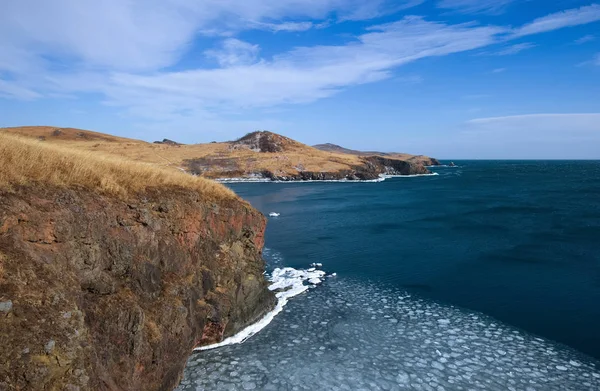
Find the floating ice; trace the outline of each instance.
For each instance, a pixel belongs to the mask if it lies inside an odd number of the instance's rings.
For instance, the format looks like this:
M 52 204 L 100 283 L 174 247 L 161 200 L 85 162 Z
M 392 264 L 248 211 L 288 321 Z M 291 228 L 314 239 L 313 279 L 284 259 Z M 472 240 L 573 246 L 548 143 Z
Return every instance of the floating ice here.
M 270 212 L 269 215 L 271 217 L 279 217 L 280 215 L 280 213 L 272 212 Z
M 433 176 L 437 176 L 440 174 L 433 172 L 435 173 L 424 174 L 404 175 L 394 175 L 382 174 L 381 173 L 380 178 L 384 179 L 397 178 L 409 178 L 422 177 Z
M 600 374 L 598 362 L 580 353 L 502 324 L 483 315 L 409 296 L 403 292 L 345 278 L 330 279 L 317 290 L 308 290 L 307 281 L 311 278 L 322 280 L 324 273 L 318 270 L 310 272 L 280 267 L 274 271 L 272 288 L 277 289 L 280 303 L 295 294 L 306 292 L 289 303 L 285 311 L 274 319 L 270 325 L 245 343 L 227 346 L 217 350 L 198 352 L 190 357 L 179 391 L 223 389 L 298 390 L 503 390 L 563 391 L 600 390 Z
M 218 343 L 200 347 L 193 349 L 198 351 L 205 350 L 209 350 L 228 345 L 237 344 L 244 342 L 267 326 L 273 319 L 278 314 L 283 310 L 289 299 L 302 293 L 309 289 L 310 286 L 304 284 L 306 281 L 313 285 L 317 285 L 321 283 L 326 272 L 319 270 L 299 270 L 288 267 L 286 268 L 277 268 L 272 271 L 270 281 L 272 282 L 268 289 L 276 292 L 277 303 L 274 309 L 257 322 L 245 328 L 236 334 Z
M 379 183 L 391 178 L 410 178 L 432 176 L 440 175 L 437 173 L 431 173 L 430 174 L 398 175 L 380 174 L 376 179 L 359 180 L 351 179 L 321 180 L 291 180 L 287 181 L 283 180 L 274 180 L 260 176 L 239 177 L 233 178 L 221 178 L 215 179 L 216 182 L 223 183 L 283 183 L 287 184 L 292 183 L 306 183 L 321 182 L 344 183 Z

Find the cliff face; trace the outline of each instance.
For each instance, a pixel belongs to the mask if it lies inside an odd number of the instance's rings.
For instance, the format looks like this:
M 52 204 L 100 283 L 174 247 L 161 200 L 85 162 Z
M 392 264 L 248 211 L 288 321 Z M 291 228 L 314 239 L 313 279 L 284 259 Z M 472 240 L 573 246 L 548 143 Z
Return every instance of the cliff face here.
M 13 193 L 0 192 L 0 390 L 169 390 L 177 385 L 189 354 L 195 346 L 216 342 L 261 317 L 275 302 L 263 276 L 264 266 L 261 256 L 265 218 L 242 201 L 230 200 L 210 204 L 200 199 L 196 192 L 185 190 L 150 190 L 131 203 L 85 190 L 71 190 L 46 186 L 17 188 Z
M 323 172 L 301 171 L 296 174 L 276 174 L 270 171 L 264 171 L 260 174 L 265 177 L 278 181 L 326 180 L 374 180 L 379 178 L 381 174 L 390 175 L 422 175 L 431 173 L 423 164 L 404 161 L 377 156 L 361 157 L 362 165 L 357 165 L 349 170 L 340 170 L 336 172 Z
M 421 164 L 425 166 L 437 166 L 441 164 L 437 159 L 422 155 L 414 155 L 405 153 L 389 152 L 367 151 L 352 150 L 335 144 L 328 143 L 315 145 L 312 147 L 322 151 L 362 156 L 376 156 L 405 161 L 412 163 Z

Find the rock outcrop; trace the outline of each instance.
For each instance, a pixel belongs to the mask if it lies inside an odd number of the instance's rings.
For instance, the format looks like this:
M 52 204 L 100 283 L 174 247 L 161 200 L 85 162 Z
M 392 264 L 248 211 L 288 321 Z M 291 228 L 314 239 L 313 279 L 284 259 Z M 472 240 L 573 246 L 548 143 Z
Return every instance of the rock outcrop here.
M 180 146 L 184 144 L 179 143 L 169 139 L 164 138 L 162 141 L 154 141 L 154 144 L 161 144 L 173 146 Z
M 235 141 L 229 143 L 232 150 L 247 149 L 254 152 L 267 153 L 285 152 L 288 148 L 301 146 L 303 145 L 287 137 L 267 131 L 256 131 L 251 133 L 250 133 Z
M 324 144 L 315 145 L 312 147 L 322 151 L 337 153 L 348 154 L 358 156 L 380 156 L 398 160 L 403 160 L 412 163 L 421 164 L 425 166 L 439 166 L 440 163 L 437 159 L 422 155 L 413 155 L 404 153 L 392 152 L 362 151 L 350 149 L 331 143 Z
M 231 199 L 209 203 L 201 199 L 197 192 L 181 189 L 161 189 L 149 190 L 128 202 L 87 190 L 59 188 L 48 186 L 16 187 L 9 192 L 0 190 L 0 390 L 171 390 L 177 385 L 188 357 L 194 347 L 219 341 L 258 319 L 274 305 L 274 299 L 263 276 L 264 266 L 261 256 L 266 218 L 243 201 Z
M 277 181 L 296 181 L 319 180 L 374 180 L 380 178 L 380 175 L 422 175 L 431 173 L 424 165 L 417 163 L 413 163 L 400 160 L 386 158 L 378 156 L 371 156 L 362 158 L 363 165 L 358 165 L 349 170 L 342 170 L 335 172 L 326 172 L 300 171 L 296 174 L 279 174 L 269 171 L 264 171 L 259 173 L 262 177 Z

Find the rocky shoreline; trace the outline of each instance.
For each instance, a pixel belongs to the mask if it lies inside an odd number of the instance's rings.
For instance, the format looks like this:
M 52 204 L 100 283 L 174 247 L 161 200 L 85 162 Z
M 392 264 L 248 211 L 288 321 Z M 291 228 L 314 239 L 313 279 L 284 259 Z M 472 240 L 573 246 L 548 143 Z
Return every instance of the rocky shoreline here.
M 265 170 L 257 172 L 223 171 L 213 179 L 225 182 L 229 180 L 234 181 L 261 182 L 293 182 L 316 181 L 360 181 L 375 182 L 382 181 L 385 176 L 407 176 L 430 175 L 433 173 L 422 164 L 414 163 L 405 161 L 377 156 L 362 157 L 363 165 L 359 165 L 355 166 L 351 169 L 332 172 L 320 171 L 309 171 L 299 170 L 294 174 Z M 188 167 L 190 173 L 194 175 L 201 175 L 205 172 L 196 170 L 194 165 L 190 164 Z

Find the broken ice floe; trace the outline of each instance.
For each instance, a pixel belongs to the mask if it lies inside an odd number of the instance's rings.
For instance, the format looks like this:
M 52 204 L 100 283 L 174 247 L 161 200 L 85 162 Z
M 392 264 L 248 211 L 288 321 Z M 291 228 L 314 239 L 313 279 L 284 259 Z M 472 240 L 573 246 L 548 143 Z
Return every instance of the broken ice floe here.
M 290 298 L 296 296 L 321 283 L 326 273 L 321 270 L 315 270 L 314 268 L 307 270 L 301 270 L 288 267 L 274 269 L 270 278 L 271 283 L 267 289 L 274 291 L 277 301 L 275 308 L 264 316 L 261 320 L 245 328 L 236 334 L 218 343 L 199 347 L 194 350 L 208 350 L 228 345 L 241 343 L 256 334 L 268 325 L 276 315 L 280 313 Z
M 277 283 L 281 287 L 291 287 L 290 292 L 307 292 L 291 302 L 283 313 L 258 335 L 244 343 L 194 355 L 190 358 L 179 390 L 240 389 L 288 390 L 417 390 L 432 391 L 455 390 L 526 390 L 533 391 L 574 390 L 600 390 L 600 372 L 597 361 L 561 345 L 528 334 L 480 314 L 410 296 L 403 292 L 360 281 L 344 279 L 331 279 L 317 290 L 309 290 L 296 282 L 299 278 L 308 281 L 307 272 L 279 269 Z

